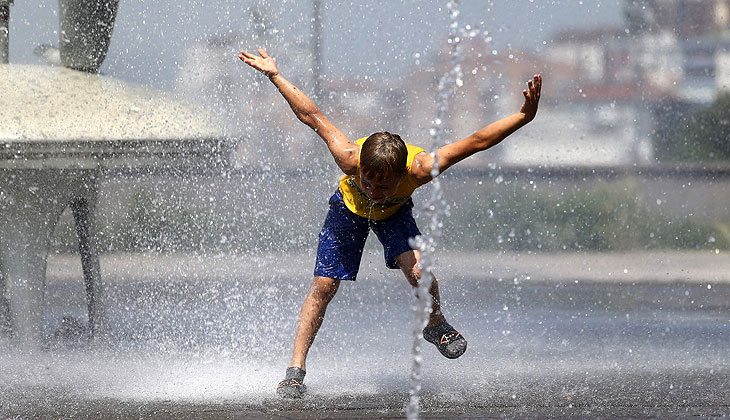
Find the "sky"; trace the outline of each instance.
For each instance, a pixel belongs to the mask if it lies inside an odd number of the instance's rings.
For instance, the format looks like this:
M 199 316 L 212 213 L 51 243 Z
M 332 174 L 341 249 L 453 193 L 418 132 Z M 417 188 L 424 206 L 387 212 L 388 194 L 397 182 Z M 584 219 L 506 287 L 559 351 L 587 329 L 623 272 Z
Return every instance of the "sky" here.
M 362 75 L 387 78 L 397 77 L 416 64 L 415 56 L 426 56 L 443 47 L 447 36 L 449 16 L 446 12 L 446 0 L 392 0 L 342 1 L 322 0 L 324 74 L 333 76 Z M 101 71 L 105 74 L 173 91 L 184 49 L 189 45 L 210 35 L 237 31 L 246 34 L 251 30 L 250 7 L 255 1 L 234 0 L 185 1 L 180 0 L 121 0 L 110 49 Z M 469 24 L 488 32 L 493 49 L 500 51 L 508 46 L 539 51 L 550 43 L 556 32 L 572 28 L 588 28 L 605 25 L 618 26 L 622 24 L 621 0 L 464 0 L 459 5 L 461 25 Z M 58 45 L 58 0 L 16 0 L 11 9 L 11 35 L 10 61 L 17 63 L 42 63 L 31 51 L 39 44 Z M 290 44 L 305 46 L 309 43 L 312 13 L 310 1 L 270 1 L 270 8 L 278 16 L 274 25 L 278 37 Z M 286 54 L 286 48 L 274 43 L 267 46 L 273 56 Z M 254 49 L 259 45 L 241 45 L 241 49 Z

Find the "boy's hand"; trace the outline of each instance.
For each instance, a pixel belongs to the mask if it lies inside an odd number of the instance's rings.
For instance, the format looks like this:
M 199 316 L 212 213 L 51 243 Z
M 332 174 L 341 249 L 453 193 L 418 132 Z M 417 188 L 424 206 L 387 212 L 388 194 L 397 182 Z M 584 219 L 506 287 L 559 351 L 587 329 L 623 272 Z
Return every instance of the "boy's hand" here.
M 525 100 L 521 107 L 520 112 L 525 115 L 528 121 L 531 121 L 535 116 L 537 112 L 541 89 L 542 82 L 542 78 L 540 74 L 535 74 L 532 79 L 527 82 L 528 88 L 522 91 L 525 98 Z
M 260 71 L 270 78 L 279 74 L 275 61 L 268 55 L 264 49 L 260 48 L 258 50 L 260 57 L 242 50 L 238 57 L 244 62 L 255 69 Z

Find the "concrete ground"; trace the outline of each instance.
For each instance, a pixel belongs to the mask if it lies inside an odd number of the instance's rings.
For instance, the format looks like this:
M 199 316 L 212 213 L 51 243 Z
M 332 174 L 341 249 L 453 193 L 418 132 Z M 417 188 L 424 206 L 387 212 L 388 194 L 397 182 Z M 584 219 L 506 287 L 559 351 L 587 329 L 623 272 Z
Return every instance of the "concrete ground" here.
M 105 401 L 71 402 L 47 407 L 8 413 L 6 419 L 97 419 L 204 420 L 234 419 L 245 420 L 289 420 L 340 419 L 345 420 L 368 419 L 404 419 L 405 415 L 403 409 L 377 405 L 366 397 L 359 396 L 347 401 L 320 403 L 289 403 L 273 402 L 267 407 L 248 405 L 234 402 L 217 404 L 201 404 L 165 402 L 140 404 L 123 401 Z M 556 407 L 542 406 L 523 406 L 449 407 L 440 409 L 430 408 L 422 410 L 419 418 L 444 420 L 469 419 L 574 419 L 578 420 L 601 419 L 718 419 L 730 417 L 730 407 L 676 406 L 644 407 L 640 406 L 565 406 Z
M 365 255 L 359 281 L 342 286 L 310 355 L 307 380 L 309 395 L 299 402 L 278 399 L 273 388 L 286 366 L 295 315 L 311 276 L 312 255 L 305 254 L 290 256 L 105 255 L 102 259 L 102 274 L 108 286 L 108 308 L 116 340 L 110 348 L 86 347 L 49 340 L 46 350 L 29 354 L 0 339 L 0 418 L 189 419 L 404 419 L 409 386 L 411 302 L 399 273 L 382 269 L 382 257 L 377 253 Z M 424 348 L 424 371 L 421 418 L 438 419 L 514 418 L 519 419 L 685 419 L 730 418 L 730 258 L 721 251 L 608 254 L 443 254 L 437 270 L 448 315 L 469 340 L 469 351 L 458 361 L 446 361 L 430 347 Z M 48 331 L 66 313 L 82 318 L 80 266 L 76 257 L 63 255 L 50 258 L 48 269 Z

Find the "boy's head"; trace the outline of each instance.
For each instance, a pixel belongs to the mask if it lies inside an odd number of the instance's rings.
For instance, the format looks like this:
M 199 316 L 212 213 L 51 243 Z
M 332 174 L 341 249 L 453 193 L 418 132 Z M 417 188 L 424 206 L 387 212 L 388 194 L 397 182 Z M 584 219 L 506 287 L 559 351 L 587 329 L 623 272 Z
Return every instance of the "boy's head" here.
M 362 173 L 372 178 L 379 178 L 400 177 L 405 174 L 407 166 L 407 157 L 408 153 L 406 145 L 399 135 L 386 132 L 379 132 L 371 135 L 366 139 L 361 148 L 360 157 L 360 166 Z
M 397 189 L 403 176 L 406 174 L 408 149 L 399 135 L 386 132 L 378 132 L 369 136 L 362 145 L 360 155 L 360 175 L 363 191 L 373 201 L 380 202 L 393 195 Z

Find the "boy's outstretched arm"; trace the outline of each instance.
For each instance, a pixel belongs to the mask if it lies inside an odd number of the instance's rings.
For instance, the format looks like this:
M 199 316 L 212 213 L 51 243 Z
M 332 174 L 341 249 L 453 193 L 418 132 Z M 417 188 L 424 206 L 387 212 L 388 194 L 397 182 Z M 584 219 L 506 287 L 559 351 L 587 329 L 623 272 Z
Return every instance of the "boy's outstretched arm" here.
M 523 90 L 524 102 L 519 112 L 506 117 L 494 122 L 463 139 L 443 146 L 436 151 L 439 173 L 443 172 L 450 167 L 477 152 L 485 150 L 499 143 L 511 134 L 534 119 L 539 104 L 542 81 L 541 75 L 537 74 L 528 83 L 527 89 Z M 416 156 L 412 171 L 412 175 L 419 184 L 424 184 L 432 180 L 431 171 L 434 165 L 434 158 L 429 154 L 422 153 Z
M 354 174 L 357 170 L 359 151 L 360 147 L 349 139 L 325 117 L 313 101 L 280 74 L 274 60 L 262 49 L 258 49 L 260 56 L 243 51 L 238 56 L 243 62 L 266 75 L 272 83 L 276 86 L 299 120 L 311 128 L 324 140 L 337 164 L 345 174 Z

